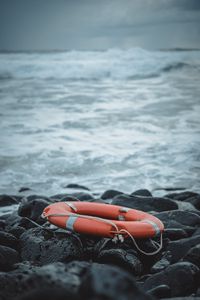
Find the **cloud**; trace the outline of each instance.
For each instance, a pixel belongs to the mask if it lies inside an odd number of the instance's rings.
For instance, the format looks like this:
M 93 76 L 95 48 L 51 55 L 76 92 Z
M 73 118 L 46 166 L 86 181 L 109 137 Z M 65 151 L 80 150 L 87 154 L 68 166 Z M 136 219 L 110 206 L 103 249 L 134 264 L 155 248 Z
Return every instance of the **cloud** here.
M 56 1 L 52 0 L 0 0 L 0 49 L 7 49 L 104 49 L 110 47 L 129 47 L 140 46 L 148 48 L 154 47 L 158 48 L 163 47 L 181 46 L 186 47 L 200 47 L 200 0 L 194 0 L 103 0 L 99 1 L 95 0 L 60 0 Z

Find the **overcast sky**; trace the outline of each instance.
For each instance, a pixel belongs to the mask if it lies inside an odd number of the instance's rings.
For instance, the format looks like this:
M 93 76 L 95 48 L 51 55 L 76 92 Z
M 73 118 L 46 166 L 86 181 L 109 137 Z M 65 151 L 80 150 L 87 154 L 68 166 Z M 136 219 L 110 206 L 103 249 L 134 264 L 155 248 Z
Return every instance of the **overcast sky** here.
M 128 48 L 137 46 L 147 48 L 171 48 L 175 47 L 190 48 L 200 48 L 200 0 L 0 0 L 0 50 L 51 50 L 55 49 L 59 50 L 68 49 L 105 49 L 113 47 Z

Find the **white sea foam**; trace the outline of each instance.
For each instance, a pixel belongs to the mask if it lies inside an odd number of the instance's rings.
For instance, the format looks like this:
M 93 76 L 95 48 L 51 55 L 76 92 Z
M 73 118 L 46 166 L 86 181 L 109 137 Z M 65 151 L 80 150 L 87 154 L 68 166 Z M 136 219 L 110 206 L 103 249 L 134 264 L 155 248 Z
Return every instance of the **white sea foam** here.
M 83 51 L 73 51 L 61 53 L 39 54 L 10 54 L 8 61 L 6 55 L 0 55 L 0 79 L 31 79 L 35 78 L 46 79 L 92 80 L 90 79 L 99 80 L 107 78 L 116 79 L 132 79 L 153 77 L 161 75 L 162 73 L 185 68 L 196 68 L 200 69 L 199 61 L 191 60 L 191 57 L 188 58 L 188 53 L 182 52 L 177 52 L 173 53 L 157 51 L 158 52 L 151 52 L 138 48 L 128 50 L 112 49 L 107 51 L 95 52 Z M 193 52 L 193 59 L 195 56 Z
M 104 52 L 81 52 L 75 51 L 59 53 L 0 54 L 0 86 L 1 108 L 0 112 L 1 128 L 0 165 L 0 192 L 15 193 L 20 186 L 29 186 L 39 193 L 50 194 L 66 191 L 61 187 L 71 182 L 85 184 L 97 191 L 102 191 L 107 188 L 114 188 L 129 192 L 141 187 L 153 189 L 158 186 L 183 187 L 199 191 L 200 157 L 200 123 L 199 119 L 200 109 L 199 97 L 200 93 L 200 52 L 157 51 L 153 52 L 140 49 L 121 50 L 112 49 Z

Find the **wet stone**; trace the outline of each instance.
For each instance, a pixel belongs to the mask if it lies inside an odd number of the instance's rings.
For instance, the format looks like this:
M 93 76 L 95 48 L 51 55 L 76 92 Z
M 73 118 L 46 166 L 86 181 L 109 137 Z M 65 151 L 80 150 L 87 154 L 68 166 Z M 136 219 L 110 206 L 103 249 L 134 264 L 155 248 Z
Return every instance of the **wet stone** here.
M 171 296 L 171 290 L 169 286 L 164 284 L 162 285 L 158 285 L 160 286 L 155 287 L 152 289 L 148 291 L 148 294 L 155 297 L 157 299 L 169 297 Z
M 105 200 L 109 199 L 113 199 L 115 196 L 123 194 L 122 192 L 115 190 L 109 190 L 105 191 L 101 196 L 101 199 Z
M 187 262 L 179 262 L 166 268 L 165 270 L 158 273 L 154 274 L 146 280 L 143 286 L 143 287 L 145 291 L 149 291 L 158 286 L 162 285 L 166 285 L 170 287 L 172 297 L 179 296 L 186 296 L 190 295 L 197 290 L 197 281 L 199 274 L 199 268 L 195 265 L 191 263 Z
M 175 210 L 173 211 L 168 211 L 155 214 L 155 216 L 159 218 L 161 221 L 166 222 L 170 220 L 173 220 L 181 224 L 188 226 L 199 226 L 200 224 L 200 216 L 194 212 Z
M 142 274 L 143 270 L 143 266 L 141 262 L 133 253 L 129 253 L 129 252 L 123 249 L 108 249 L 110 250 L 105 250 L 101 251 L 97 258 L 97 261 L 101 263 L 110 264 L 112 264 L 120 267 L 123 269 L 124 269 L 137 276 Z
M 74 192 L 76 193 L 64 194 L 57 194 L 50 197 L 51 201 L 56 202 L 62 201 L 60 202 L 67 201 L 87 201 L 94 200 L 94 198 L 91 194 L 83 192 Z
M 25 232 L 20 236 L 21 246 L 21 256 L 23 260 L 27 260 L 37 264 L 43 265 L 59 261 L 60 262 L 68 262 L 72 260 L 81 259 L 83 252 L 82 246 L 78 238 L 76 238 L 70 234 L 66 233 L 56 232 L 52 233 L 47 231 L 40 228 L 33 228 L 35 229 L 30 229 Z
M 33 200 L 28 200 L 30 201 L 25 200 L 21 203 L 18 209 L 18 212 L 19 216 L 24 217 L 30 218 L 32 220 L 40 224 L 43 224 L 45 221 L 41 216 L 44 209 L 46 207 L 50 204 L 49 202 L 43 199 L 37 199 Z
M 3 206 L 7 206 L 15 204 L 18 204 L 20 202 L 21 198 L 21 197 L 16 196 L 12 196 L 3 194 L 4 195 L 0 195 L 0 207 Z
M 153 299 L 143 292 L 139 287 L 134 279 L 130 274 L 119 268 L 114 266 L 110 266 L 103 264 L 99 264 L 93 263 L 89 269 L 85 272 L 80 289 L 80 295 L 85 299 L 98 299 L 121 300 L 135 299 L 140 300 L 148 300 Z
M 200 243 L 190 249 L 186 254 L 183 259 L 184 261 L 188 261 L 194 264 L 200 268 Z
M 176 200 L 180 201 L 184 201 L 188 199 L 189 198 L 196 196 L 198 196 L 198 193 L 193 192 L 189 191 L 183 191 L 185 192 L 177 193 L 170 193 L 166 195 L 165 196 L 165 197 Z
M 2 231 L 0 231 L 0 245 L 6 246 L 16 249 L 18 248 L 18 239 L 16 237 L 9 233 Z
M 21 234 L 25 232 L 25 228 L 21 226 L 15 226 L 11 227 L 8 231 L 8 233 L 9 233 L 13 235 L 17 238 L 19 238 Z
M 168 229 L 165 229 L 164 234 L 163 232 L 163 237 L 166 238 L 170 239 L 171 240 L 179 240 L 183 238 L 187 238 L 188 236 L 188 235 L 185 230 L 184 230 L 180 228 L 176 229 L 178 228 L 172 228 Z
M 28 187 L 21 187 L 18 192 L 21 193 L 22 192 L 28 191 L 32 190 Z
M 170 252 L 172 256 L 172 263 L 174 263 L 176 262 L 185 256 L 188 251 L 193 247 L 199 244 L 200 244 L 200 236 L 193 236 L 195 237 L 191 237 L 175 241 L 171 241 L 168 245 L 167 247 L 167 251 L 171 251 Z
M 36 294 L 40 295 L 39 291 L 50 289 L 58 289 L 62 290 L 69 291 L 68 295 L 76 295 L 78 291 L 81 281 L 82 276 L 86 271 L 90 264 L 86 262 L 75 262 L 77 261 L 68 264 L 60 263 L 55 263 L 51 264 L 41 267 L 34 267 L 27 263 L 19 264 L 13 271 L 6 273 L 0 273 L 0 295 L 3 294 L 6 299 L 15 299 L 18 297 L 26 296 L 28 291 L 29 292 L 28 296 L 34 295 L 34 291 L 39 292 Z
M 152 197 L 152 195 L 150 191 L 146 189 L 140 189 L 138 190 L 134 191 L 136 192 L 131 193 L 131 195 L 134 195 L 148 197 Z
M 0 271 L 6 271 L 11 269 L 13 265 L 19 262 L 19 255 L 17 251 L 9 247 L 0 245 Z
M 162 211 L 174 210 L 178 209 L 178 206 L 174 201 L 167 198 L 152 197 L 148 197 L 134 196 L 135 195 L 130 196 L 123 194 L 124 195 L 119 195 L 115 197 L 112 201 L 112 204 L 119 205 L 135 209 L 141 210 L 146 212 L 153 211 L 161 212 Z
M 171 254 L 170 252 L 166 252 L 161 259 L 154 264 L 151 269 L 151 273 L 154 273 L 152 274 L 160 272 L 167 268 L 171 263 Z
M 80 189 L 90 191 L 90 189 L 89 188 L 82 185 L 76 184 L 72 184 L 74 183 L 70 184 L 69 184 L 64 187 L 65 188 L 76 189 Z
M 5 220 L 1 220 L 0 218 L 0 230 L 4 229 L 5 227 L 5 222 L 6 224 Z

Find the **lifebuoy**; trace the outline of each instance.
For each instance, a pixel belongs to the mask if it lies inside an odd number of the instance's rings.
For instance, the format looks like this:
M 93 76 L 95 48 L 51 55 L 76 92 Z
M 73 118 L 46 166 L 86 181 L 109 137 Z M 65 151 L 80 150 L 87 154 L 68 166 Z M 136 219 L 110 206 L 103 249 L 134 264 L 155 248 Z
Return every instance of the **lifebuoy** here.
M 88 202 L 57 202 L 46 207 L 43 212 L 43 216 L 51 223 L 59 227 L 84 234 L 113 238 L 117 234 L 122 234 L 127 237 L 126 231 L 135 238 L 143 238 L 154 237 L 162 233 L 164 229 L 163 223 L 157 218 L 145 212 L 120 206 L 100 203 Z

